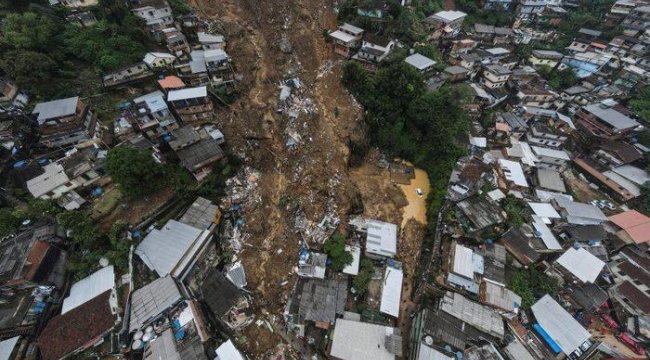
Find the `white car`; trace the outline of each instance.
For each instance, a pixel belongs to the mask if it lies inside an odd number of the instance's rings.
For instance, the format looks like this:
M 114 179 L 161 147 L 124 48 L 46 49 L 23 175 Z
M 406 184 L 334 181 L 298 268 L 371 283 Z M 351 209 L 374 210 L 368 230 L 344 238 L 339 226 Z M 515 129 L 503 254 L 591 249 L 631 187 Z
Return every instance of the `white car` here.
M 423 191 L 419 188 L 416 189 L 416 193 L 419 197 L 423 197 Z

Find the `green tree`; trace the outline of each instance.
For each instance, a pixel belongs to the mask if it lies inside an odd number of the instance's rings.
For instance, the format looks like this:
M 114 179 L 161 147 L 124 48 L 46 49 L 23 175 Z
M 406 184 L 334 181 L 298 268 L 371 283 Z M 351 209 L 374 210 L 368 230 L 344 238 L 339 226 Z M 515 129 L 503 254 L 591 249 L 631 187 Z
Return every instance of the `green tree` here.
M 361 97 L 365 96 L 365 89 L 367 88 L 369 79 L 369 75 L 366 69 L 357 62 L 351 61 L 345 64 L 343 70 L 342 78 L 342 82 L 348 89 L 352 93 L 356 96 Z
M 527 214 L 526 205 L 520 200 L 509 194 L 502 200 L 502 204 L 503 208 L 507 215 L 507 223 L 512 227 L 518 227 L 522 226 L 526 219 Z
M 647 87 L 642 90 L 636 93 L 633 97 L 629 102 L 629 106 L 633 109 L 638 116 L 647 122 L 650 121 L 650 87 Z
M 339 234 L 335 234 L 327 240 L 324 244 L 324 250 L 325 252 L 331 260 L 331 269 L 338 272 L 343 270 L 346 266 L 352 263 L 353 258 L 352 254 L 345 249 L 346 243 L 345 237 Z
M 170 165 L 165 167 L 165 175 L 167 182 L 174 190 L 178 194 L 182 196 L 188 195 L 191 189 L 194 183 L 194 180 L 191 174 L 184 168 L 178 165 Z
M 358 273 L 354 278 L 352 282 L 353 287 L 357 295 L 363 296 L 366 292 L 370 281 L 374 272 L 374 267 L 373 263 L 370 259 L 363 257 L 360 262 L 360 269 Z
M 112 225 L 108 235 L 109 245 L 110 243 L 110 249 L 106 252 L 106 256 L 110 263 L 121 269 L 124 269 L 128 267 L 128 257 L 131 245 L 131 242 L 123 234 L 128 228 L 128 224 L 117 222 Z
M 75 245 L 84 250 L 90 250 L 95 249 L 98 245 L 98 241 L 102 235 L 101 231 L 96 226 L 90 217 L 78 210 L 72 210 L 63 212 L 57 215 L 57 220 L 60 226 L 68 232 L 69 236 Z
M 557 288 L 557 284 L 552 279 L 534 268 L 518 270 L 513 276 L 509 287 L 522 298 L 522 308 L 527 309 L 543 296 L 547 294 L 555 295 Z
M 123 30 L 117 25 L 103 20 L 89 28 L 80 30 L 77 26 L 71 24 L 67 25 L 63 34 L 63 42 L 67 53 L 75 56 L 105 71 L 113 70 L 119 67 L 124 66 L 137 61 L 142 58 L 145 52 L 144 46 L 123 33 Z
M 149 152 L 121 146 L 111 149 L 108 153 L 106 160 L 106 169 L 108 173 L 119 186 L 122 192 L 128 196 L 134 198 L 142 197 L 153 193 L 161 188 L 165 184 L 163 167 L 155 161 Z
M 646 182 L 641 186 L 640 190 L 640 195 L 636 202 L 638 210 L 642 212 L 647 214 L 650 213 L 650 182 Z
M 6 208 L 0 208 L 0 238 L 8 235 L 13 234 L 17 231 L 21 224 L 22 220 L 12 209 Z
M 2 45 L 18 49 L 46 52 L 52 49 L 57 44 L 51 40 L 55 35 L 59 33 L 59 25 L 49 17 L 31 12 L 15 13 L 10 14 L 3 20 L 0 41 Z
M 192 9 L 187 4 L 184 0 L 168 0 L 174 14 L 179 15 L 184 15 L 190 13 Z
M 38 93 L 48 93 L 52 87 L 51 84 L 56 76 L 57 68 L 56 62 L 47 55 L 39 52 L 27 50 L 12 50 L 6 52 L 0 59 L 0 68 L 12 79 L 20 86 L 28 90 Z

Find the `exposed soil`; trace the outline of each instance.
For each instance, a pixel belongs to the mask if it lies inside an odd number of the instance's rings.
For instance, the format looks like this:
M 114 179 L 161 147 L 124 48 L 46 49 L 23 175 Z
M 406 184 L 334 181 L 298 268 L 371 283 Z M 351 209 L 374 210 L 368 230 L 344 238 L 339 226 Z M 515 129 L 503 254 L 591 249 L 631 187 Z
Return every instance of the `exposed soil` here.
M 577 199 L 574 200 L 587 203 L 593 200 L 602 199 L 604 198 L 604 196 L 589 186 L 589 183 L 581 179 L 575 172 L 571 170 L 567 170 L 562 174 L 564 175 L 569 189 L 572 195 Z
M 212 30 L 226 35 L 227 51 L 234 60 L 236 71 L 243 78 L 238 83 L 239 99 L 229 107 L 220 107 L 214 121 L 225 134 L 229 149 L 244 158 L 245 164 L 262 172 L 258 187 L 262 202 L 247 210 L 246 221 L 243 231 L 251 235 L 240 254 L 247 272 L 248 286 L 252 291 L 258 319 L 282 318 L 283 307 L 297 277 L 293 272 L 298 256 L 299 237 L 294 227 L 294 217 L 282 205 L 287 198 L 303 209 L 308 221 L 319 222 L 328 211 L 334 211 L 344 225 L 353 198 L 361 191 L 367 215 L 400 224 L 401 217 L 399 207 L 406 204 L 400 189 L 378 177 L 366 176 L 364 168 L 352 171 L 348 167 L 349 151 L 348 142 L 364 136 L 360 108 L 339 82 L 343 61 L 335 56 L 323 35 L 323 29 L 333 29 L 337 24 L 332 1 L 309 0 L 269 1 L 247 0 L 189 0 L 201 15 L 213 21 Z M 276 111 L 281 81 L 296 77 L 301 80 L 303 93 L 312 100 L 316 110 L 312 113 L 300 113 L 297 127 L 302 142 L 294 150 L 286 146 L 287 117 Z M 248 351 L 262 358 L 284 341 L 276 332 L 272 333 L 264 326 L 251 325 L 245 331 Z M 417 256 L 420 240 L 409 236 L 418 232 L 406 229 L 409 240 L 401 239 L 400 252 L 404 251 L 409 263 Z M 280 45 L 283 38 L 291 45 L 291 52 L 281 50 Z M 415 270 L 405 265 L 407 274 Z

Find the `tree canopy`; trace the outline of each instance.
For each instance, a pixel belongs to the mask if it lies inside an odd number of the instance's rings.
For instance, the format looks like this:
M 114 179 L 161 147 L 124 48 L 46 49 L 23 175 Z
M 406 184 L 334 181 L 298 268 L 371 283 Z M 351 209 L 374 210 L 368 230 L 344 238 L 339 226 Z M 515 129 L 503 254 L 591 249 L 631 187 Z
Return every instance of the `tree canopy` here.
M 456 144 L 457 137 L 467 132 L 469 125 L 462 107 L 467 98 L 466 88 L 459 86 L 452 87 L 446 86 L 435 92 L 428 92 L 421 74 L 401 60 L 379 69 L 375 75 L 371 75 L 357 63 L 350 62 L 345 65 L 341 81 L 365 108 L 365 120 L 369 127 L 371 142 L 392 156 L 402 157 L 427 171 L 433 189 L 445 189 L 449 174 L 457 157 L 465 151 Z M 444 199 L 444 191 L 432 191 L 429 212 L 433 214 Z
M 165 184 L 164 177 L 164 169 L 159 163 L 155 162 L 151 154 L 145 151 L 122 146 L 113 148 L 109 151 L 106 160 L 106 171 L 120 187 L 121 191 L 128 196 L 134 198 L 142 197 L 151 194 L 159 189 Z
M 337 272 L 341 271 L 348 265 L 352 263 L 353 259 L 352 254 L 345 249 L 346 241 L 345 237 L 339 234 L 335 234 L 331 237 L 325 241 L 323 249 L 328 256 L 331 261 L 330 266 L 332 270 Z
M 368 288 L 368 285 L 371 279 L 374 272 L 374 266 L 371 260 L 365 257 L 360 260 L 360 269 L 358 274 L 354 278 L 352 284 L 355 291 L 360 296 L 364 295 Z
M 640 118 L 646 121 L 650 121 L 650 87 L 647 87 L 642 90 L 637 92 L 629 102 L 629 105 Z
M 509 286 L 515 293 L 522 297 L 522 308 L 527 309 L 543 296 L 547 294 L 555 294 L 557 288 L 557 284 L 543 273 L 533 268 L 529 269 L 524 269 L 520 270 L 513 275 L 511 282 Z

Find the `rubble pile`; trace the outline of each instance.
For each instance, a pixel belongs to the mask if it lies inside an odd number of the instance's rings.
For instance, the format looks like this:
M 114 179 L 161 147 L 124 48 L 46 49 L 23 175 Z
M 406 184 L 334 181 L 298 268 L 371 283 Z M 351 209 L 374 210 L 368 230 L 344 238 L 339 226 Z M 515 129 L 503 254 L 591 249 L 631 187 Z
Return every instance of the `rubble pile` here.
M 301 133 L 305 131 L 308 125 L 301 117 L 301 114 L 317 114 L 318 110 L 314 102 L 306 93 L 306 89 L 298 77 L 285 79 L 280 85 L 280 92 L 276 110 L 288 118 L 288 120 L 285 128 L 286 142 L 287 147 L 294 150 L 303 140 Z
M 224 212 L 226 220 L 223 224 L 222 231 L 222 237 L 228 240 L 233 250 L 238 253 L 250 237 L 250 234 L 245 233 L 241 230 L 245 222 L 245 214 L 251 211 L 261 203 L 262 199 L 257 187 L 261 174 L 258 170 L 253 169 L 249 167 L 244 167 L 237 175 L 231 178 L 226 181 L 226 195 L 222 200 L 220 206 Z

